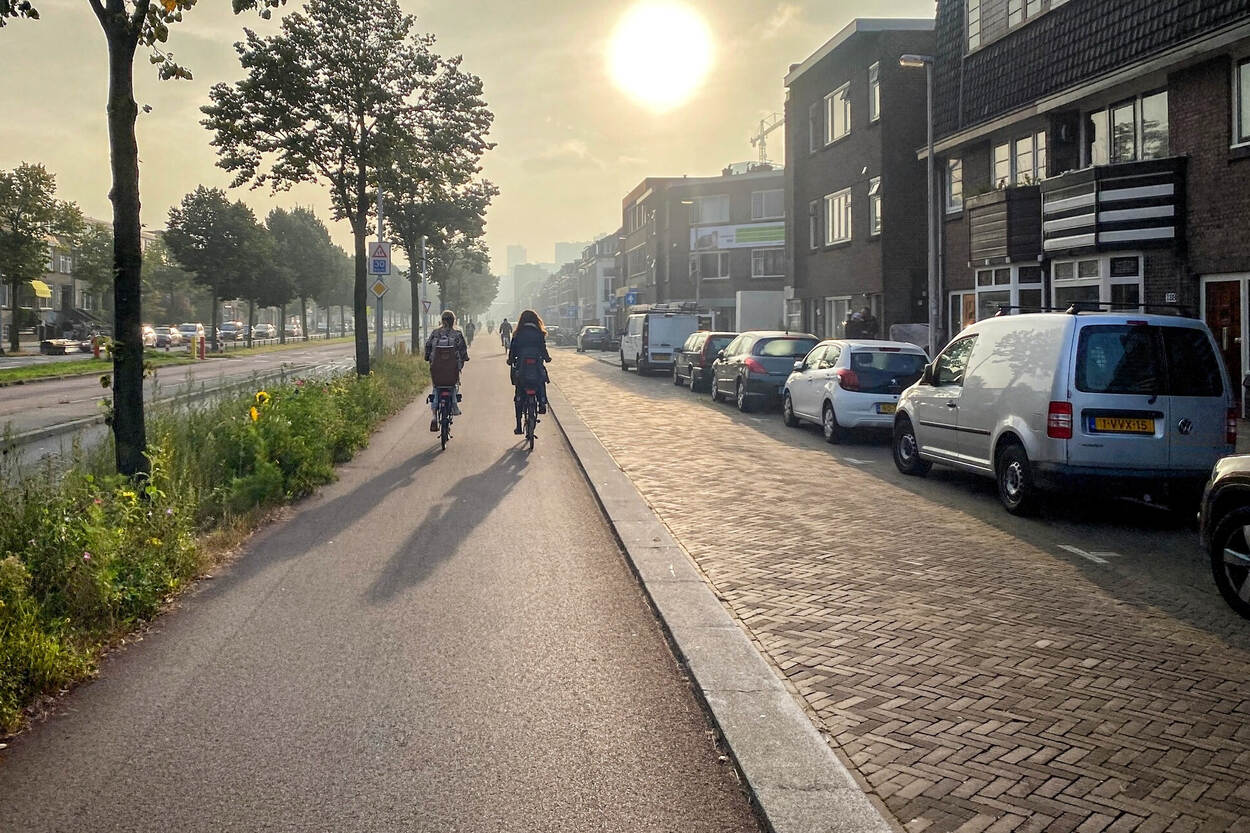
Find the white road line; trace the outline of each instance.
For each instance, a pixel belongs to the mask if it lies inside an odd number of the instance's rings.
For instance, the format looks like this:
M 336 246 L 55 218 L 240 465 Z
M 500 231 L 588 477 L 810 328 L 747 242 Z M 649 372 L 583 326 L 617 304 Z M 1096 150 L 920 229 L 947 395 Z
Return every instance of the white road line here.
M 1119 553 L 1104 551 L 1086 551 L 1073 545 L 1059 544 L 1059 548 L 1068 552 L 1079 556 L 1097 564 L 1109 564 L 1108 558 L 1121 557 Z
M 843 456 L 842 460 L 847 463 L 854 465 L 868 465 L 873 461 L 867 460 L 861 460 L 856 458 L 844 457 Z

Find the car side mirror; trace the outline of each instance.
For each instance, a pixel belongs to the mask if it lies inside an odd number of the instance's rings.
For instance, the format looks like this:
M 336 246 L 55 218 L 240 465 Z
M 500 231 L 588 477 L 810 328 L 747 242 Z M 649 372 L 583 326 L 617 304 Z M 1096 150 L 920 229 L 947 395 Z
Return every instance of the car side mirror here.
M 920 383 L 926 385 L 934 385 L 934 363 L 926 363 L 923 368 L 920 380 Z
M 716 358 L 719 361 L 723 361 L 725 358 L 725 352 L 722 348 L 722 350 L 718 351 Z
M 805 366 L 804 362 L 800 360 L 801 361 L 795 361 L 793 365 L 793 370 L 796 372 L 800 372 L 804 370 Z

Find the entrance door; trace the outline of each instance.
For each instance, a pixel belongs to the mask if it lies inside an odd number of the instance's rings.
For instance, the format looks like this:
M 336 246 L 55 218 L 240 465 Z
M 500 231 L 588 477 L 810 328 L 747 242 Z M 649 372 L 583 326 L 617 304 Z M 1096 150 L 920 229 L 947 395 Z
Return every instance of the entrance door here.
M 1242 354 L 1241 280 L 1228 280 L 1224 281 L 1210 281 L 1205 284 L 1205 299 L 1206 322 L 1215 338 L 1217 346 L 1222 356 L 1234 389 L 1239 388 L 1243 377 Z M 1239 401 L 1239 411 L 1243 411 L 1244 403 Z

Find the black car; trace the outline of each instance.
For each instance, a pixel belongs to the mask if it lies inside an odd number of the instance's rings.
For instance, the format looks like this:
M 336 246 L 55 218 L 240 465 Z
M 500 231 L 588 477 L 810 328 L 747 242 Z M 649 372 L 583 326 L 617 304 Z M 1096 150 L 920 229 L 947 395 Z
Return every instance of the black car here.
M 713 363 L 710 381 L 710 390 L 713 401 L 719 401 L 722 395 L 732 395 L 740 411 L 749 411 L 757 402 L 772 403 L 778 401 L 796 360 L 802 359 L 820 340 L 812 334 L 779 331 L 753 331 L 740 334 L 723 349 Z
M 582 328 L 577 337 L 577 352 L 583 352 L 588 349 L 607 350 L 610 339 L 608 329 L 603 326 L 589 325 Z
M 1200 515 L 1200 537 L 1204 548 L 1210 555 L 1214 580 L 1220 592 L 1231 607 L 1244 617 L 1250 618 L 1250 454 L 1228 456 L 1218 461 L 1203 494 Z
M 712 364 L 719 352 L 729 345 L 738 334 L 731 332 L 713 332 L 702 331 L 691 334 L 674 357 L 673 380 L 675 385 L 687 384 L 692 392 L 699 390 L 706 386 L 710 378 Z

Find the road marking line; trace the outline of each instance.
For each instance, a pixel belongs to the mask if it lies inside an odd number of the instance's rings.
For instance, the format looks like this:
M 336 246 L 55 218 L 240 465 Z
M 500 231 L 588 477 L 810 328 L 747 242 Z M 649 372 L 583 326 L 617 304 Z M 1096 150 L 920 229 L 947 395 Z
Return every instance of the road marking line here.
M 871 463 L 873 461 L 867 460 L 861 460 L 856 458 L 844 457 L 843 456 L 842 460 L 853 465 L 866 465 Z
M 1097 564 L 1109 564 L 1108 558 L 1121 557 L 1119 553 L 1106 551 L 1086 551 L 1080 548 L 1070 545 L 1060 543 L 1059 548 L 1068 552 L 1079 556 Z

